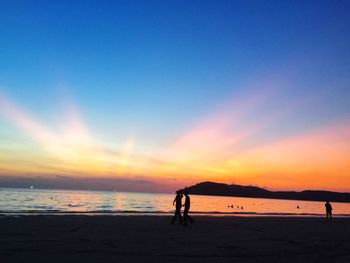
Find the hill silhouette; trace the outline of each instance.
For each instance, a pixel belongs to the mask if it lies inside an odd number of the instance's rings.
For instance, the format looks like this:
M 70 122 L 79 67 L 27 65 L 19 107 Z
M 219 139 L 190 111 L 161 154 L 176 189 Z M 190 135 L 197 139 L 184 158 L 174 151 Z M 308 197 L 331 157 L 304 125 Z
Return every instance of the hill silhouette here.
M 199 195 L 228 196 L 245 197 L 258 198 L 281 199 L 296 200 L 319 201 L 324 201 L 328 200 L 332 202 L 350 202 L 350 193 L 341 193 L 329 191 L 317 190 L 307 190 L 299 192 L 291 191 L 270 191 L 259 187 L 251 186 L 245 186 L 233 184 L 231 185 L 221 183 L 209 182 L 202 182 L 192 186 L 186 188 L 190 194 Z

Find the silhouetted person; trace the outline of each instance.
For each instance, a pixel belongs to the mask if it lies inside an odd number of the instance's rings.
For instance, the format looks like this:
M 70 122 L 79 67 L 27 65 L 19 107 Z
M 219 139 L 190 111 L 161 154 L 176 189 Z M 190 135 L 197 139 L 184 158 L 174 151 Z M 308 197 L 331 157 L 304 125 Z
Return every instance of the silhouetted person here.
M 184 206 L 184 225 L 187 225 L 187 220 L 189 220 L 192 224 L 194 221 L 188 214 L 188 213 L 190 209 L 190 198 L 187 191 L 186 190 L 184 194 L 185 196 L 185 202 L 183 206 Z
M 181 192 L 179 191 L 177 191 L 176 194 L 176 196 L 173 202 L 173 205 L 175 205 L 175 212 L 174 216 L 172 220 L 173 225 L 175 221 L 178 216 L 181 223 L 182 223 L 181 209 L 182 205 L 182 198 L 183 196 Z
M 326 211 L 327 220 L 333 221 L 332 220 L 332 207 L 329 201 L 326 201 L 325 205 Z

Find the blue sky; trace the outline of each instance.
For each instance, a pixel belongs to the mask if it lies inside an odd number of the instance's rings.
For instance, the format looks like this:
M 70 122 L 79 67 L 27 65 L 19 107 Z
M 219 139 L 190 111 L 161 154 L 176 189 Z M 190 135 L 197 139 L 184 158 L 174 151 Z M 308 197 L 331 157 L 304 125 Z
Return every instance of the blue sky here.
M 313 127 L 325 126 L 350 117 L 349 101 L 350 97 L 349 79 L 350 65 L 350 1 L 84 1 L 0 1 L 0 85 L 2 93 L 54 129 L 63 117 L 62 105 L 69 101 L 77 105 L 82 116 L 98 141 L 107 144 L 114 139 L 122 140 L 129 136 L 141 137 L 145 147 L 163 148 L 178 138 L 200 120 L 218 108 L 230 98 L 237 102 L 242 97 L 265 93 L 266 83 L 278 83 L 277 90 L 261 108 L 252 109 L 247 117 L 252 122 L 258 122 L 264 116 L 277 112 L 286 105 L 293 104 L 296 108 L 292 113 L 276 122 L 267 130 L 256 135 L 255 140 L 268 140 L 302 132 Z M 1 124 L 4 135 L 18 138 L 20 133 L 8 122 L 2 120 Z M 298 110 L 298 103 L 304 104 Z
M 51 102 L 60 86 L 68 86 L 69 91 L 88 107 L 112 105 L 112 109 L 121 110 L 134 106 L 146 109 L 156 105 L 154 111 L 158 112 L 160 108 L 177 115 L 172 108 L 190 107 L 194 110 L 209 107 L 229 94 L 256 74 L 266 74 L 277 69 L 296 70 L 305 83 L 310 80 L 313 86 L 317 86 L 313 78 L 321 84 L 335 79 L 346 78 L 349 71 L 349 4 L 345 1 L 297 1 L 258 1 L 253 4 L 236 1 L 112 1 L 73 1 L 59 1 L 50 4 L 45 1 L 3 1 L 1 11 L 1 85 L 10 88 L 10 94 L 28 102 L 34 108 L 44 102 L 42 94 Z M 318 87 L 309 87 L 316 91 Z

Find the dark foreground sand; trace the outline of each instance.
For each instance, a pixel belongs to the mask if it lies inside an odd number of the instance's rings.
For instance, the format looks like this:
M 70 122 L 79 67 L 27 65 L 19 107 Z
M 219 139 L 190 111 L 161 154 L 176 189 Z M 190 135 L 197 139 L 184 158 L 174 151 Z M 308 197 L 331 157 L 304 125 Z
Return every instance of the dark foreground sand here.
M 171 225 L 169 217 L 153 216 L 36 216 L 0 217 L 0 262 L 123 262 L 350 262 L 350 219 L 336 219 L 332 224 L 328 223 L 322 218 L 223 217 L 195 217 L 195 224 L 185 227 L 179 224 Z

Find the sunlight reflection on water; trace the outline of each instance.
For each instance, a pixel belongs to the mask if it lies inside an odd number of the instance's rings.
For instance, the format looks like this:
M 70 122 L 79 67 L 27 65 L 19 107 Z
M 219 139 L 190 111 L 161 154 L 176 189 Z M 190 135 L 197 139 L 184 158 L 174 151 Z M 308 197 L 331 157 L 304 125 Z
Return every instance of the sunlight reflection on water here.
M 132 214 L 143 213 L 141 214 L 149 213 L 166 214 L 173 213 L 174 208 L 172 204 L 175 195 L 167 194 L 145 193 L 111 192 L 93 191 L 42 190 L 34 189 L 14 189 L 0 188 L 0 213 L 17 213 L 21 214 L 32 213 L 89 213 L 93 214 L 97 213 L 127 213 Z M 324 215 L 324 203 L 320 202 L 291 200 L 283 200 L 251 198 L 210 196 L 191 195 L 191 212 L 196 213 L 222 215 Z M 350 204 L 344 203 L 332 203 L 334 214 L 337 215 L 350 216 Z

